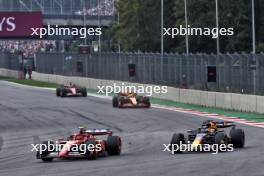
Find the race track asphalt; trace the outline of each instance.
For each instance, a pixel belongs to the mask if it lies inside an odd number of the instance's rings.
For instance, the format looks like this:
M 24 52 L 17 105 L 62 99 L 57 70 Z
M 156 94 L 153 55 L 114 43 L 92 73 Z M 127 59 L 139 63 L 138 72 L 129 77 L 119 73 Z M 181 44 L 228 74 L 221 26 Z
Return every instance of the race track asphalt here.
M 228 152 L 220 153 L 215 155 L 210 153 L 186 153 L 178 155 L 172 155 L 163 151 L 163 144 L 169 143 L 173 133 L 185 131 L 193 128 L 197 128 L 206 118 L 196 116 L 177 112 L 158 109 L 154 108 L 146 109 L 116 109 L 112 108 L 111 101 L 89 96 L 86 98 L 57 98 L 54 91 L 36 88 L 18 86 L 5 82 L 0 81 L 0 176 L 82 176 L 86 175 L 103 176 L 185 176 L 264 176 L 264 129 L 237 124 L 244 129 L 246 134 L 246 144 L 244 149 L 238 149 L 232 152 Z M 90 128 L 109 128 L 122 137 L 123 143 L 123 148 L 122 155 L 119 156 L 100 158 L 94 161 L 88 160 L 55 160 L 50 163 L 45 163 L 35 158 L 35 153 L 31 151 L 31 144 L 38 143 L 44 140 L 62 138 L 66 137 L 72 132 L 77 131 L 79 125 L 84 125 Z

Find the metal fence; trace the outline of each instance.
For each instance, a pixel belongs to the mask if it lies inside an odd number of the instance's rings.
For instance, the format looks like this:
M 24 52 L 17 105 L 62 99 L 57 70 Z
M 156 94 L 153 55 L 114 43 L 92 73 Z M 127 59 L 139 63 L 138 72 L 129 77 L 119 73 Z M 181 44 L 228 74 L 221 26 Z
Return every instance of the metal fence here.
M 190 54 L 189 56 L 182 54 L 165 54 L 162 58 L 160 54 L 150 53 L 102 53 L 87 55 L 72 53 L 40 53 L 36 55 L 36 71 L 43 73 L 57 74 L 71 76 L 81 76 L 94 78 L 127 81 L 171 86 L 175 87 L 196 89 L 203 90 L 227 92 L 234 92 L 254 94 L 264 94 L 264 54 L 222 54 L 218 56 L 217 55 L 199 54 Z M 207 82 L 208 66 L 216 66 L 216 82 Z M 134 78 L 129 78 L 128 65 L 131 64 L 136 64 L 136 74 Z
M 4 68 L 14 70 L 18 70 L 22 69 L 20 67 L 21 65 L 19 63 L 19 58 L 17 54 L 3 53 L 0 52 L 0 68 Z
M 264 54 L 223 54 L 219 55 L 197 54 L 190 54 L 189 56 L 182 54 L 165 54 L 162 58 L 160 54 L 152 53 L 100 53 L 88 55 L 73 53 L 38 53 L 34 59 L 36 72 L 71 76 L 76 76 L 96 78 L 101 79 L 118 80 L 161 85 L 165 85 L 182 88 L 186 88 L 213 91 L 230 92 L 235 92 L 251 94 L 257 94 L 264 95 Z M 4 53 L 0 53 L 0 68 L 5 68 L 15 70 L 22 70 L 23 66 L 21 63 L 25 64 L 30 62 L 21 62 L 21 58 L 16 54 Z M 208 82 L 208 67 L 216 66 L 216 82 Z M 135 64 L 136 73 L 134 78 L 129 77 L 128 64 Z

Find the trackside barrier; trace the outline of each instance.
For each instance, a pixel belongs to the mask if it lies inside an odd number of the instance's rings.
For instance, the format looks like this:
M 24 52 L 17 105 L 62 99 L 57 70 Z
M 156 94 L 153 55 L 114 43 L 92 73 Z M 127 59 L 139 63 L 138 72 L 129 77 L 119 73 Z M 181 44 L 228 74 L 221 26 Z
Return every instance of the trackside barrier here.
M 200 105 L 208 107 L 215 107 L 219 108 L 236 110 L 240 111 L 249 112 L 264 113 L 264 96 L 260 96 L 243 94 L 228 93 L 216 92 L 212 92 L 196 90 L 186 89 L 181 89 L 172 87 L 168 87 L 168 94 L 153 94 L 152 97 L 175 101 L 189 104 Z M 81 86 L 84 86 L 90 89 L 97 89 L 98 91 L 98 86 L 112 86 L 115 82 L 118 86 L 125 82 L 110 80 L 94 79 L 90 78 L 78 77 L 68 77 L 59 75 L 45 74 L 40 73 L 36 72 L 33 72 L 32 77 L 35 80 L 63 84 L 71 82 Z M 7 76 L 16 77 L 18 71 L 14 71 L 5 69 L 0 69 L 0 75 Z M 149 84 L 144 84 L 130 83 L 126 82 L 125 85 L 134 85 L 153 86 Z
M 18 78 L 19 72 L 19 71 L 12 70 L 1 68 L 0 69 L 0 76 L 12 77 L 13 78 Z
M 251 95 L 230 93 L 212 92 L 196 90 L 186 89 L 181 89 L 172 87 L 168 87 L 168 94 L 153 94 L 153 97 L 169 100 L 185 103 L 205 106 L 210 107 L 214 107 L 226 109 L 230 109 L 248 112 L 264 113 L 264 97 L 262 96 Z M 90 78 L 78 77 L 69 77 L 57 75 L 45 74 L 34 72 L 33 75 L 33 79 L 50 82 L 61 84 L 72 82 L 81 86 L 84 86 L 90 89 L 98 89 L 97 85 L 98 86 L 111 86 L 115 83 L 120 86 L 123 82 L 119 81 L 109 80 L 94 79 Z M 126 82 L 127 85 L 132 85 L 137 86 L 135 85 L 152 86 L 148 84 L 144 84 L 130 83 Z

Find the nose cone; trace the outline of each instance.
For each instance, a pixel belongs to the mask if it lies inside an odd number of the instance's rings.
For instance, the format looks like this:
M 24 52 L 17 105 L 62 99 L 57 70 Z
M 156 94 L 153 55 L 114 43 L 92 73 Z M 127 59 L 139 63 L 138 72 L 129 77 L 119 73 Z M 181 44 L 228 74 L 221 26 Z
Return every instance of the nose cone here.
M 76 92 L 76 88 L 70 88 L 71 91 L 73 95 L 76 95 L 77 91 Z
M 67 151 L 63 150 L 59 152 L 59 157 L 66 157 L 68 155 L 69 151 Z
M 70 151 L 72 147 L 72 146 L 76 144 L 76 142 L 72 141 L 68 141 L 63 147 L 61 151 L 59 151 L 59 157 L 66 157 Z
M 136 98 L 132 97 L 134 98 L 130 98 L 131 101 L 133 105 L 136 105 L 137 103 Z
M 200 145 L 202 144 L 203 137 L 207 134 L 197 134 L 196 138 L 195 139 L 192 144 L 192 148 L 196 148 Z

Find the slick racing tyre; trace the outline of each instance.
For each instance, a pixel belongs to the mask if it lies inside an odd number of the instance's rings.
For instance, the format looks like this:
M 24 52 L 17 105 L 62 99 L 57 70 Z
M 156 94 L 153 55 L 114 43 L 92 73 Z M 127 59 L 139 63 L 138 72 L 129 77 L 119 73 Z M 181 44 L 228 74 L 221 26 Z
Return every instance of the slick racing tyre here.
M 106 150 L 109 155 L 120 155 L 122 146 L 121 138 L 117 136 L 108 136 L 106 144 Z
M 177 145 L 179 148 L 181 144 L 185 144 L 185 141 L 184 134 L 180 133 L 176 133 L 174 134 L 173 135 L 173 136 L 171 140 L 170 150 L 171 150 L 174 148 L 171 146 L 176 145 Z M 173 150 L 175 154 L 176 153 L 182 153 L 182 150 L 181 152 L 178 148 L 177 150 Z
M 60 90 L 61 92 L 60 88 L 57 88 L 56 91 L 56 96 L 59 97 L 60 95 Z
M 136 98 L 137 102 L 140 102 L 144 99 L 143 96 L 137 96 Z
M 222 132 L 218 132 L 217 134 L 216 132 L 215 139 L 215 144 L 219 145 L 218 146 L 218 151 L 221 152 L 222 152 L 220 149 L 220 145 L 223 145 L 223 143 L 226 147 L 228 144 L 228 138 L 226 134 Z
M 222 132 L 218 132 L 217 134 L 216 132 L 215 139 L 215 144 L 219 144 L 217 145 L 224 144 L 228 144 L 227 138 L 225 134 Z
M 245 139 L 245 135 L 243 130 L 241 129 L 231 129 L 230 133 L 231 141 L 231 142 L 235 148 L 242 148 L 244 147 Z
M 151 105 L 149 97 L 144 97 L 144 102 L 147 106 L 147 108 L 150 108 Z
M 66 90 L 63 88 L 61 88 L 60 91 L 60 97 L 65 97 L 66 95 Z
M 87 140 L 85 143 L 86 147 L 86 152 L 85 150 L 84 154 L 87 159 L 93 160 L 96 160 L 98 157 L 98 152 L 96 150 L 96 141 L 94 140 Z M 93 148 L 93 151 L 89 150 L 90 147 L 90 149 Z M 93 147 L 90 146 L 93 145 Z
M 37 158 L 39 158 L 43 160 L 45 162 L 50 162 L 54 159 L 51 157 L 45 158 L 52 152 L 54 151 L 49 151 L 48 148 L 49 143 L 50 145 L 54 145 L 54 142 L 52 141 L 44 141 L 43 140 L 42 145 L 45 145 L 46 147 L 44 151 L 43 150 L 41 154 L 40 151 L 37 151 Z
M 87 97 L 87 92 L 86 88 L 82 88 L 81 91 L 81 93 L 83 97 Z
M 121 108 L 123 107 L 123 104 L 125 104 L 127 100 L 126 99 L 125 97 L 120 97 L 118 103 L 118 107 Z
M 114 96 L 112 100 L 112 103 L 113 107 L 118 107 L 118 97 L 116 96 Z

